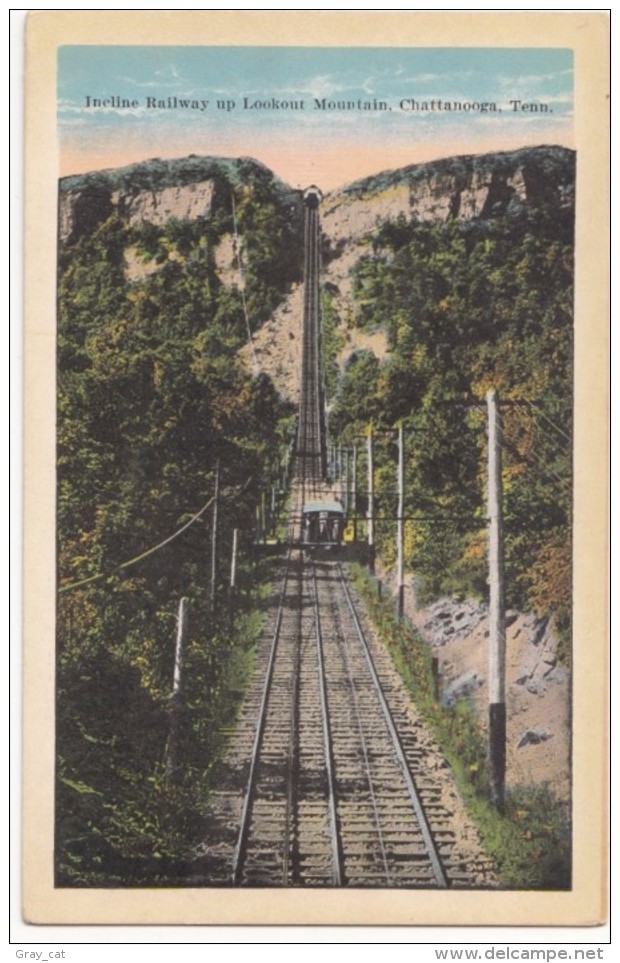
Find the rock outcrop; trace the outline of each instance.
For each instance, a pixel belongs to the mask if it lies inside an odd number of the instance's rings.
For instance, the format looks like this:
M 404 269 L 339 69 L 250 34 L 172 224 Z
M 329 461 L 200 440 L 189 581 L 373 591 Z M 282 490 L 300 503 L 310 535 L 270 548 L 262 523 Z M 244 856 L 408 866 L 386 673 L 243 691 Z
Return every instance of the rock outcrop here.
M 187 158 L 167 161 L 156 159 L 118 169 L 62 178 L 59 187 L 59 239 L 71 243 L 94 230 L 113 213 L 117 213 L 123 222 L 131 227 L 146 223 L 162 226 L 170 219 L 187 220 L 210 216 L 219 200 L 230 206 L 231 186 L 246 187 L 250 176 L 272 183 L 284 204 L 300 206 L 300 194 L 277 179 L 265 166 L 250 158 L 201 157 L 191 155 Z
M 162 226 L 170 219 L 191 220 L 210 215 L 216 186 L 213 179 L 184 186 L 170 187 L 152 191 L 140 191 L 128 194 L 119 190 L 107 192 L 103 189 L 69 191 L 61 195 L 59 213 L 59 232 L 61 241 L 70 240 L 82 234 L 91 232 L 97 225 L 116 211 L 124 222 L 131 227 L 146 223 Z
M 342 319 L 355 316 L 351 270 L 362 257 L 373 252 L 375 232 L 378 227 L 401 217 L 423 221 L 468 220 L 516 215 L 525 209 L 547 204 L 557 213 L 571 210 L 574 200 L 575 153 L 567 148 L 542 146 L 508 152 L 454 157 L 384 172 L 353 183 L 326 195 L 321 204 L 321 227 L 324 237 L 323 265 L 324 279 L 333 287 L 336 310 Z M 356 348 L 356 333 L 354 329 L 346 334 L 350 345 L 343 362 Z
M 321 207 L 322 229 L 336 248 L 341 240 L 354 241 L 373 229 L 379 221 L 394 220 L 400 215 L 414 216 L 423 221 L 431 220 L 483 218 L 516 212 L 527 205 L 551 204 L 557 208 L 570 206 L 574 199 L 574 153 L 566 148 L 541 146 L 502 153 L 460 156 L 407 167 L 366 178 L 327 195 Z
M 558 637 L 550 620 L 511 611 L 507 613 L 506 683 L 508 784 L 547 782 L 561 799 L 568 799 L 570 792 L 570 673 L 557 659 Z M 406 612 L 438 658 L 440 699 L 445 706 L 452 706 L 461 698 L 467 699 L 485 728 L 488 717 L 488 668 L 489 624 L 487 606 L 473 599 L 441 598 L 426 608 L 417 608 L 414 602 L 415 594 L 412 588 L 405 598 Z

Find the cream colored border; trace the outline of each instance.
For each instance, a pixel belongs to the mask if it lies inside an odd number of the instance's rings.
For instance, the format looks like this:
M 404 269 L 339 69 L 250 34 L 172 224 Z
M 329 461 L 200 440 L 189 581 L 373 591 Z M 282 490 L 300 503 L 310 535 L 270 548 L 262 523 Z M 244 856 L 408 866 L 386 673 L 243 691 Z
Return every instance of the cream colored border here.
M 608 254 L 608 63 L 609 23 L 605 12 L 564 13 L 317 11 L 37 11 L 29 16 L 27 30 L 26 157 L 26 268 L 24 642 L 24 695 L 23 830 L 24 920 L 35 923 L 274 923 L 471 925 L 588 925 L 606 919 L 608 761 L 606 699 L 608 668 L 607 610 Z M 576 474 L 574 631 L 575 643 L 574 735 L 574 889 L 569 893 L 344 891 L 116 890 L 55 890 L 53 886 L 53 793 L 55 525 L 55 265 L 57 168 L 55 100 L 57 46 L 67 43 L 166 44 L 385 46 L 563 46 L 575 52 L 577 172 L 576 416 L 575 429 Z

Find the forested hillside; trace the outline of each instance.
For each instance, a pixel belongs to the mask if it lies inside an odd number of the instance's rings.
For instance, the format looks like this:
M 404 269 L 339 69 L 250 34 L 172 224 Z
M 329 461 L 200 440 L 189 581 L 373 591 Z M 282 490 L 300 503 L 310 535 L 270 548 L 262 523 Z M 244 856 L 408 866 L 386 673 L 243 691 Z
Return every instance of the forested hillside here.
M 496 387 L 503 402 L 508 605 L 554 617 L 567 646 L 571 587 L 571 479 L 573 279 L 573 156 L 567 150 L 542 149 L 474 158 L 478 185 L 486 183 L 486 200 L 495 191 L 495 203 L 479 204 L 479 214 L 452 216 L 445 196 L 455 184 L 444 185 L 448 175 L 465 177 L 457 159 L 409 170 L 415 192 L 423 176 L 435 185 L 434 202 L 442 217 L 416 209 L 415 193 L 410 195 L 411 213 L 380 217 L 385 177 L 360 185 L 365 211 L 375 205 L 378 214 L 373 229 L 357 236 L 357 258 L 350 254 L 349 296 L 340 329 L 333 324 L 334 294 L 327 291 L 325 311 L 332 340 L 332 369 L 329 382 L 333 387 L 333 358 L 342 345 L 342 330 L 353 348 L 333 394 L 329 423 L 334 437 L 344 445 L 359 444 L 370 423 L 374 426 L 378 452 L 379 550 L 387 563 L 394 558 L 395 450 L 387 431 L 403 420 L 407 436 L 406 501 L 406 562 L 413 573 L 419 603 L 446 594 L 486 596 L 485 526 L 486 416 L 484 409 L 485 391 Z M 355 348 L 356 332 L 383 334 L 387 351 L 380 356 Z M 506 185 L 517 181 L 516 163 L 526 172 L 518 181 L 530 183 L 529 199 Z M 407 169 L 392 176 L 388 188 L 406 181 Z M 342 214 L 338 226 L 341 249 L 347 225 Z M 334 243 L 327 248 L 326 259 L 334 256 Z M 349 203 L 347 188 L 342 206 Z
M 59 252 L 58 345 L 58 641 L 57 702 L 58 786 L 57 803 L 57 877 L 60 885 L 112 885 L 121 878 L 129 883 L 155 882 L 178 870 L 199 830 L 197 811 L 223 728 L 231 722 L 249 664 L 253 625 L 241 612 L 231 636 L 224 596 L 233 527 L 252 535 L 256 504 L 289 437 L 291 411 L 281 402 L 267 375 L 251 376 L 237 358 L 247 336 L 242 287 L 249 326 L 259 326 L 300 273 L 300 234 L 296 207 L 267 170 L 251 161 L 233 161 L 199 170 L 195 177 L 216 176 L 207 214 L 181 220 L 150 209 L 151 222 L 126 215 L 138 191 L 151 195 L 162 188 L 161 164 L 61 183 L 61 203 L 70 201 L 78 213 Z M 162 764 L 168 732 L 177 608 L 181 596 L 189 599 L 189 636 L 185 650 L 186 714 L 183 720 L 183 770 L 176 779 L 164 779 Z M 135 564 L 118 568 L 169 538 L 212 498 L 218 461 L 220 492 L 217 587 L 219 604 L 210 611 L 210 510 L 177 538 Z M 217 250 L 224 240 L 242 245 L 243 277 L 234 271 L 225 284 L 216 266 Z M 186 162 L 168 163 L 165 183 L 184 183 Z M 114 202 L 100 205 L 92 201 L 94 191 Z M 238 240 L 233 237 L 233 194 Z
M 285 301 L 301 278 L 303 236 L 300 197 L 261 165 L 248 159 L 186 158 L 66 179 L 60 183 L 58 290 L 58 581 L 56 871 L 59 886 L 171 885 L 183 881 L 201 831 L 201 812 L 211 771 L 235 714 L 248 676 L 267 571 L 250 572 L 250 542 L 262 493 L 271 485 L 294 430 L 295 412 L 273 387 L 267 350 L 260 355 L 263 372 L 249 369 L 240 348 L 270 318 L 271 338 L 299 339 L 301 299 Z M 563 638 L 562 659 L 570 658 L 574 156 L 567 150 L 540 148 L 504 155 L 451 159 L 370 178 L 325 197 L 320 214 L 323 227 L 323 347 L 331 442 L 359 450 L 359 479 L 364 479 L 364 437 L 372 424 L 375 441 L 377 544 L 382 566 L 393 564 L 396 503 L 394 426 L 403 421 L 406 435 L 406 565 L 421 604 L 445 594 L 486 598 L 486 390 L 496 387 L 503 403 L 508 605 L 553 619 Z M 185 693 L 179 771 L 165 774 L 164 759 L 169 730 L 177 609 L 182 597 L 188 598 L 189 625 L 184 664 Z M 243 532 L 240 557 L 241 596 L 233 624 L 225 600 L 234 528 Z M 216 602 L 210 598 L 212 507 L 219 465 L 219 496 Z M 280 307 L 286 332 L 272 319 Z M 361 480 L 358 509 L 365 511 Z

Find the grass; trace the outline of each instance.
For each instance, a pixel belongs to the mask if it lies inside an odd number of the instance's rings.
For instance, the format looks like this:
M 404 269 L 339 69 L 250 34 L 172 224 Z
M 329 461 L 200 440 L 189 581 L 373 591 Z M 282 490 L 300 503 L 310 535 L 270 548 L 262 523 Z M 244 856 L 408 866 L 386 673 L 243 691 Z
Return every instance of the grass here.
M 257 641 L 262 631 L 275 572 L 275 559 L 261 557 L 252 562 L 246 558 L 239 568 L 241 588 L 232 621 L 224 600 L 209 624 L 186 642 L 186 655 L 191 672 L 185 681 L 180 716 L 178 758 L 179 768 L 173 779 L 168 776 L 162 759 L 169 726 L 164 707 L 142 687 L 137 669 L 119 696 L 107 685 L 94 686 L 102 699 L 89 704 L 82 693 L 80 712 L 69 713 L 65 721 L 65 754 L 59 758 L 55 860 L 57 887 L 85 887 L 183 886 L 193 867 L 196 849 L 204 837 L 204 810 L 213 787 L 215 767 L 227 749 L 254 666 Z M 134 709 L 127 732 L 95 728 L 93 718 L 104 717 L 112 727 L 116 719 L 111 700 L 125 701 Z M 119 671 L 109 677 L 120 686 L 125 676 Z M 87 727 L 82 718 L 93 723 Z
M 466 700 L 459 700 L 452 709 L 441 705 L 435 697 L 435 683 L 432 670 L 432 655 L 428 646 L 409 623 L 399 621 L 390 600 L 379 598 L 375 584 L 362 566 L 353 563 L 350 567 L 356 586 L 366 602 L 369 614 L 390 654 L 420 714 L 434 735 L 453 772 L 461 795 L 478 828 L 484 848 L 495 864 L 500 886 L 511 889 L 566 890 L 571 886 L 571 836 L 568 810 L 545 785 L 520 786 L 507 791 L 504 813 L 499 813 L 489 801 L 488 773 L 485 734 Z

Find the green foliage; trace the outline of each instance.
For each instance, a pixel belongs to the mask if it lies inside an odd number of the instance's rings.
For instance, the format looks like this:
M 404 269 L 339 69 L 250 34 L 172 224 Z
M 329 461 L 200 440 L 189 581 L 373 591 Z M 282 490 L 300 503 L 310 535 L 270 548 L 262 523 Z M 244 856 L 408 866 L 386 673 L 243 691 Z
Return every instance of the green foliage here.
M 464 800 L 479 829 L 485 850 L 494 861 L 501 887 L 518 889 L 566 889 L 570 887 L 571 845 L 569 814 L 566 807 L 544 786 L 519 786 L 508 792 L 504 814 L 498 813 L 487 800 L 489 795 L 486 744 L 484 734 L 467 701 L 461 699 L 450 709 L 435 700 L 430 649 L 408 622 L 399 621 L 389 600 L 380 600 L 375 588 L 362 566 L 351 566 L 356 584 L 363 596 L 372 619 L 421 715 L 432 732 L 451 767 Z
M 497 388 L 504 406 L 504 475 L 508 605 L 553 615 L 566 640 L 570 634 L 570 579 L 572 383 L 572 214 L 570 207 L 557 209 L 541 200 L 538 205 L 498 217 L 425 223 L 403 217 L 380 226 L 372 235 L 372 254 L 361 259 L 354 268 L 355 323 L 363 329 L 384 329 L 391 351 L 382 363 L 365 351 L 353 357 L 344 370 L 334 398 L 330 424 L 336 442 L 346 443 L 364 433 L 369 422 L 375 425 L 378 503 L 377 546 L 389 562 L 395 525 L 396 495 L 394 484 L 396 449 L 388 431 L 402 419 L 406 437 L 406 515 L 410 518 L 405 561 L 416 573 L 422 598 L 427 601 L 444 593 L 486 595 L 484 561 L 486 433 L 484 411 L 467 405 L 483 402 L 486 390 Z
M 379 365 L 374 355 L 367 351 L 357 351 L 350 357 L 345 368 L 344 377 L 339 389 L 337 403 L 330 416 L 330 428 L 334 436 L 348 442 L 353 433 L 349 432 L 348 438 L 346 429 L 350 424 L 361 425 L 373 420 L 378 415 L 377 394 L 377 384 L 379 372 Z
M 173 781 L 165 775 L 163 761 L 169 730 L 170 696 L 175 629 L 172 611 L 164 618 L 143 616 L 143 623 L 154 634 L 149 638 L 134 633 L 122 638 L 131 618 L 119 619 L 116 651 L 83 652 L 72 632 L 60 661 L 57 712 L 58 761 L 56 806 L 57 818 L 57 885 L 97 886 L 181 885 L 202 836 L 202 811 L 210 786 L 210 774 L 230 731 L 253 664 L 253 645 L 261 626 L 261 617 L 249 607 L 258 604 L 258 599 L 244 598 L 232 633 L 227 618 L 213 619 L 204 600 L 191 603 L 189 610 L 189 636 L 185 644 L 178 749 L 180 771 Z M 107 610 L 119 600 L 108 589 Z
M 282 204 L 292 204 L 295 199 L 295 193 L 259 162 L 249 158 L 231 158 L 191 155 L 181 159 L 154 159 L 120 168 L 66 177 L 60 180 L 60 192 L 78 191 L 109 192 L 117 190 L 131 194 L 141 191 L 152 191 L 188 185 L 205 180 L 211 180 L 224 189 L 246 185 L 254 180 L 271 184 Z
M 339 327 L 339 319 L 334 300 L 334 292 L 330 285 L 323 285 L 321 293 L 322 298 L 321 307 L 321 350 L 326 397 L 331 398 L 335 392 L 339 374 L 338 356 L 344 344 L 344 338 Z
M 215 267 L 215 249 L 224 233 L 231 232 L 230 185 L 220 179 L 219 188 L 229 199 L 207 218 L 130 228 L 114 213 L 60 249 L 58 317 L 58 574 L 61 587 L 97 575 L 100 579 L 58 596 L 56 878 L 61 886 L 159 885 L 181 880 L 202 829 L 201 812 L 211 772 L 233 720 L 252 664 L 252 647 L 260 622 L 251 614 L 260 603 L 244 581 L 257 502 L 283 452 L 290 413 L 267 376 L 250 377 L 237 356 L 246 336 L 240 290 L 222 285 Z M 248 162 L 245 174 L 236 166 L 237 218 L 244 249 L 246 300 L 256 324 L 268 315 L 299 268 L 291 238 L 295 226 L 269 174 Z M 163 763 L 168 732 L 178 601 L 189 598 L 189 634 L 185 647 L 183 707 L 180 723 L 179 778 L 166 779 Z M 170 537 L 213 495 L 217 463 L 221 471 L 218 533 L 217 612 L 213 615 L 209 599 L 211 512 L 207 513 L 171 543 L 137 564 L 119 570 L 118 566 Z M 241 529 L 239 607 L 232 631 L 224 599 L 233 528 Z M 125 260 L 129 249 L 149 266 L 130 281 Z M 153 185 L 153 168 L 131 182 L 135 188 Z M 285 260 L 284 274 L 275 271 L 279 256 Z

